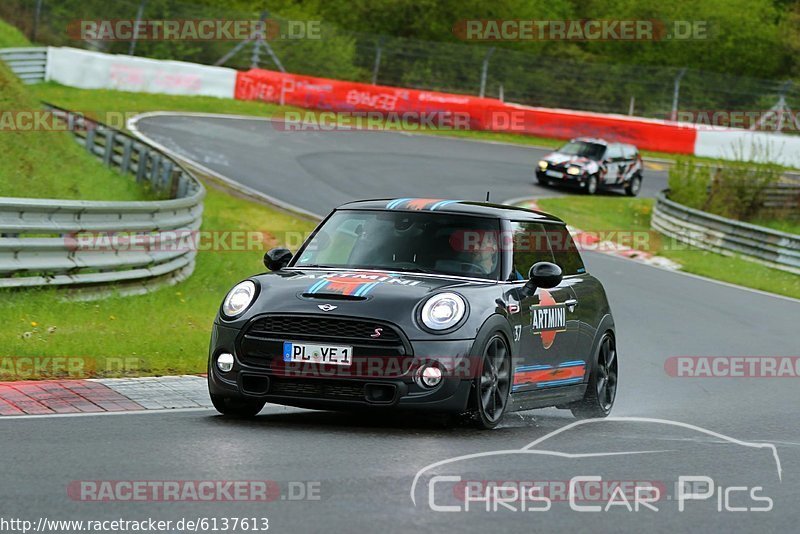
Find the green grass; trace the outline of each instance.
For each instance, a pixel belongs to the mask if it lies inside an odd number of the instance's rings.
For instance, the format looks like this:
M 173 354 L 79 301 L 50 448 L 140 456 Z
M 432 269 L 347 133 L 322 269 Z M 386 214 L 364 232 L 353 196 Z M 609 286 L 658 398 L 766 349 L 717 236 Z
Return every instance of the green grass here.
M 570 197 L 541 199 L 537 201 L 540 208 L 562 218 L 581 230 L 602 233 L 612 241 L 631 246 L 630 232 L 642 232 L 647 240 L 646 251 L 671 259 L 681 264 L 683 271 L 735 284 L 796 298 L 800 298 L 800 276 L 775 269 L 736 257 L 730 257 L 694 248 L 689 248 L 657 233 L 650 228 L 650 218 L 654 201 L 650 199 L 617 197 Z M 615 236 L 608 233 L 613 231 L 624 232 Z
M 129 177 L 123 177 L 103 166 L 100 161 L 86 153 L 75 141 L 71 133 L 60 131 L 25 130 L 25 123 L 14 119 L 16 112 L 42 111 L 41 105 L 8 69 L 4 63 L 0 62 L 0 113 L 3 125 L 8 127 L 0 132 L 0 196 L 93 200 L 140 200 L 150 198 L 149 194 Z M 21 125 L 17 129 L 10 125 Z
M 33 46 L 30 42 L 22 33 L 19 29 L 12 25 L 0 20 L 0 48 L 8 48 Z

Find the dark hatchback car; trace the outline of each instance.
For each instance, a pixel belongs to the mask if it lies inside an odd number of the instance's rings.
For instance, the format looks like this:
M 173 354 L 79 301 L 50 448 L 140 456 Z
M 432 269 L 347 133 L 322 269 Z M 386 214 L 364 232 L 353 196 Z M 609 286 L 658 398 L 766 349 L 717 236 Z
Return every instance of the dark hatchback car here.
M 267 402 L 327 410 L 389 409 L 416 410 L 465 415 L 484 428 L 494 428 L 508 411 L 553 406 L 569 409 L 578 417 L 605 417 L 613 406 L 617 385 L 616 333 L 603 285 L 587 271 L 563 221 L 539 211 L 486 203 L 429 199 L 363 200 L 340 206 L 321 223 L 293 257 L 287 249 L 273 249 L 264 256 L 269 272 L 251 277 L 235 286 L 225 298 L 213 325 L 208 368 L 208 386 L 214 406 L 224 415 L 249 416 L 257 414 Z
M 628 196 L 636 196 L 640 192 L 642 181 L 643 163 L 637 148 L 631 144 L 610 143 L 602 139 L 588 138 L 575 138 L 559 149 L 547 155 L 539 162 L 535 172 L 537 183 L 541 185 L 571 185 L 581 187 L 587 194 L 594 194 L 600 189 L 623 189 Z

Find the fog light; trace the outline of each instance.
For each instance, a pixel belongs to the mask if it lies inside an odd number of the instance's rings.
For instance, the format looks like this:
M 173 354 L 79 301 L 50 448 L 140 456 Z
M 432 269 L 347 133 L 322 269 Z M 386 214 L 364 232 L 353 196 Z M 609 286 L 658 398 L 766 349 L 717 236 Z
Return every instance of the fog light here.
M 233 368 L 234 358 L 232 354 L 226 353 L 221 353 L 217 358 L 217 366 L 220 371 L 225 372 L 229 372 Z
M 432 388 L 438 385 L 442 379 L 442 371 L 440 368 L 433 366 L 423 366 L 419 372 L 419 381 L 424 387 Z

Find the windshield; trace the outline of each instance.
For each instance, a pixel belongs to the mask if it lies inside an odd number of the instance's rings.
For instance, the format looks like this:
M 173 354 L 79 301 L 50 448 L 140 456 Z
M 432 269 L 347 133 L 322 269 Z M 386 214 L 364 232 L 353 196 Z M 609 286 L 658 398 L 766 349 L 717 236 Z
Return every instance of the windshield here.
M 558 150 L 559 153 L 584 157 L 595 160 L 598 160 L 602 158 L 605 150 L 605 146 L 600 144 L 581 141 L 571 141 Z
M 497 280 L 500 273 L 499 254 L 496 239 L 500 229 L 499 219 L 424 212 L 342 210 L 334 213 L 300 252 L 294 267 L 325 267 L 390 270 L 464 276 Z

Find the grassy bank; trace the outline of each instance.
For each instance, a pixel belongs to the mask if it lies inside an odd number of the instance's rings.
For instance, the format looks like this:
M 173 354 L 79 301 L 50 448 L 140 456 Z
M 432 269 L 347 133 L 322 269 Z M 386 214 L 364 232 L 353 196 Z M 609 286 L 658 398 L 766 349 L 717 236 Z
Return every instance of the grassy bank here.
M 569 197 L 540 199 L 536 202 L 543 210 L 548 211 L 566 220 L 572 225 L 585 231 L 601 232 L 610 236 L 609 232 L 623 232 L 609 239 L 630 246 L 630 241 L 618 241 L 634 232 L 647 233 L 648 243 L 647 251 L 673 260 L 681 264 L 684 271 L 706 277 L 800 299 L 800 276 L 775 269 L 736 257 L 730 257 L 698 249 L 691 249 L 659 234 L 650 228 L 650 218 L 654 201 L 650 199 L 605 196 L 589 197 Z
M 149 198 L 148 192 L 138 186 L 132 178 L 121 176 L 104 167 L 98 160 L 86 153 L 74 140 L 71 133 L 60 131 L 30 131 L 18 112 L 41 111 L 40 104 L 9 70 L 4 63 L 0 62 L 0 114 L 4 125 L 0 140 L 0 196 L 95 200 L 140 200 Z

